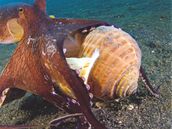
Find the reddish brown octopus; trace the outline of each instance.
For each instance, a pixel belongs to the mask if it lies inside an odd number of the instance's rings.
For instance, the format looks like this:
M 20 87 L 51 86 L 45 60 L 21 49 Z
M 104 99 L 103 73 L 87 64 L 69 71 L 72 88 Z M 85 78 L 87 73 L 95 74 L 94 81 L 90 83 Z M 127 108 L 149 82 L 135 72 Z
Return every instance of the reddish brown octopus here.
M 0 104 L 2 105 L 8 102 L 7 98 L 17 91 L 17 96 L 11 99 L 12 100 L 22 97 L 25 93 L 25 91 L 38 95 L 56 106 L 65 110 L 70 113 L 83 113 L 83 114 L 91 125 L 96 129 L 105 129 L 106 127 L 97 121 L 91 110 L 91 104 L 90 106 L 92 96 L 91 91 L 96 97 L 109 98 L 122 97 L 134 93 L 136 90 L 139 73 L 140 73 L 148 89 L 153 95 L 158 96 L 154 91 L 145 75 L 142 67 L 140 67 L 141 59 L 141 52 L 135 41 L 131 36 L 117 28 L 105 22 L 89 20 L 71 19 L 51 19 L 46 14 L 46 0 L 36 0 L 34 5 L 22 4 L 0 8 L 0 43 L 4 44 L 17 43 L 18 46 L 3 71 L 0 77 Z M 119 45 L 129 44 L 129 50 L 127 49 L 125 53 L 130 51 L 132 56 L 132 52 L 136 53 L 134 58 L 134 63 L 132 62 L 126 63 L 125 69 L 129 69 L 131 70 L 117 72 L 117 76 L 120 75 L 120 79 L 112 80 L 112 75 L 108 76 L 109 68 L 118 64 L 117 57 L 112 60 L 106 60 L 107 57 L 112 57 L 109 55 L 121 55 L 121 59 L 124 57 L 122 53 L 115 54 L 114 51 L 119 48 L 112 44 L 108 45 L 105 43 L 110 33 L 110 36 L 116 31 L 121 33 L 123 40 L 117 40 Z M 73 65 L 69 57 L 74 57 L 78 61 L 90 63 L 92 67 L 85 67 L 90 69 L 83 70 L 85 66 L 81 65 L 80 70 L 76 68 L 71 69 Z M 89 38 L 94 31 L 100 37 L 104 36 L 100 42 L 94 40 L 95 35 Z M 102 29 L 101 27 L 112 29 L 113 33 L 102 31 L 96 32 L 97 28 Z M 106 77 L 100 69 L 101 66 L 105 69 Z M 96 58 L 91 58 L 98 49 L 98 53 Z M 108 62 L 102 66 L 101 65 L 104 60 Z M 114 37 L 111 41 L 116 42 L 116 37 Z M 118 69 L 113 69 L 114 75 Z M 80 125 L 80 128 L 85 128 L 84 126 Z M 130 84 L 130 80 L 135 80 Z M 102 77 L 98 75 L 101 73 Z

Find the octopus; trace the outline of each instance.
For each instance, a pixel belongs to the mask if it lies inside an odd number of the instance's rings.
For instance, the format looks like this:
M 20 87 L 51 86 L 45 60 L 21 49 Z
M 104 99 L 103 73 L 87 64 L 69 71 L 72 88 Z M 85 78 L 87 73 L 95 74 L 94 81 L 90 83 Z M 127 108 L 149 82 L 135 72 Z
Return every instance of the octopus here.
M 141 65 L 141 51 L 135 40 L 127 33 L 115 26 L 105 22 L 92 20 L 74 19 L 68 19 L 49 17 L 46 13 L 46 0 L 35 0 L 34 5 L 24 4 L 19 4 L 11 6 L 3 7 L 0 10 L 0 44 L 7 44 L 16 43 L 17 47 L 14 52 L 8 63 L 5 67 L 0 76 L 0 106 L 1 106 L 15 99 L 20 98 L 25 95 L 25 92 L 29 92 L 38 95 L 58 107 L 70 113 L 82 113 L 83 116 L 80 122 L 87 121 L 88 125 L 93 127 L 96 129 L 106 129 L 105 125 L 101 124 L 94 115 L 91 109 L 91 101 L 93 97 L 106 99 L 113 98 L 124 97 L 135 93 L 138 85 L 139 73 L 145 85 L 152 95 L 157 96 L 158 95 L 151 85 Z M 81 124 L 79 128 L 83 128 Z

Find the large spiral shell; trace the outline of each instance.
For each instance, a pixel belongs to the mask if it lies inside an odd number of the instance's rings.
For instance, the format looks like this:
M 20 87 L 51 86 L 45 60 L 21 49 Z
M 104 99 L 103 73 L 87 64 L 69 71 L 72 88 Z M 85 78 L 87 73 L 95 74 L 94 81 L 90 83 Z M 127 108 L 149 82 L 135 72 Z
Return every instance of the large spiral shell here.
M 136 91 L 138 85 L 139 71 L 141 63 L 141 52 L 135 40 L 127 33 L 119 29 L 112 26 L 100 26 L 91 31 L 85 38 L 83 44 L 82 42 L 81 48 L 79 54 L 79 58 L 67 58 L 67 61 L 71 68 L 79 71 L 80 77 L 85 78 L 85 83 L 87 83 L 91 86 L 91 90 L 96 97 L 107 97 L 111 98 L 118 97 L 124 97 L 131 94 Z
M 119 29 L 112 26 L 102 26 L 98 27 L 87 35 L 82 45 L 79 55 L 81 57 L 91 57 L 96 49 L 99 49 L 100 53 L 99 57 L 94 64 L 88 78 L 88 83 L 89 85 L 90 83 L 93 94 L 98 97 L 123 97 L 131 94 L 136 91 L 138 85 L 139 71 L 141 63 L 141 52 L 135 40 L 127 33 Z

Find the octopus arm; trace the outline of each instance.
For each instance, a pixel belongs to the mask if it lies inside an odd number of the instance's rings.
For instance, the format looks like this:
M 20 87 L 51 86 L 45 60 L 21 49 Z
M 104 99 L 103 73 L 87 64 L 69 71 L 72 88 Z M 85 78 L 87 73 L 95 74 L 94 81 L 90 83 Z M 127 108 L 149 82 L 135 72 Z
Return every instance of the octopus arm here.
M 90 106 L 90 98 L 88 94 L 88 92 L 85 85 L 83 81 L 76 72 L 70 69 L 65 58 L 63 51 L 61 50 L 60 49 L 57 44 L 59 44 L 65 40 L 62 40 L 64 39 L 56 41 L 59 43 L 50 42 L 50 40 L 48 40 L 48 43 L 43 42 L 41 48 L 43 53 L 41 57 L 43 61 L 44 64 L 43 65 L 48 74 L 51 75 L 51 79 L 55 81 L 64 94 L 65 94 L 72 99 L 76 100 L 76 104 L 78 104 L 79 108 L 84 115 L 87 119 L 95 128 L 104 129 L 103 125 L 100 124 L 95 117 L 92 112 Z
M 109 25 L 107 22 L 94 20 L 79 19 L 67 18 L 55 18 L 57 19 L 53 19 L 53 23 L 54 22 L 57 24 L 62 24 L 62 25 L 67 27 L 68 30 L 73 31 L 83 28 L 90 26 L 105 25 Z

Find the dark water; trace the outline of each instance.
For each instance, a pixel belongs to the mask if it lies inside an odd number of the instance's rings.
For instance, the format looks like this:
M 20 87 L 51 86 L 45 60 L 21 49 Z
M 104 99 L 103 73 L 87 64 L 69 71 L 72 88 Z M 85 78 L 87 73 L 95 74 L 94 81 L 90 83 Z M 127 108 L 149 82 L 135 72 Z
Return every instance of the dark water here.
M 106 21 L 115 24 L 132 35 L 137 41 L 139 45 L 142 50 L 143 56 L 142 65 L 147 69 L 147 73 L 152 82 L 156 86 L 162 84 L 161 91 L 162 96 L 160 101 L 149 97 L 143 97 L 142 105 L 139 105 L 139 109 L 134 109 L 135 113 L 124 110 L 123 108 L 116 113 L 116 109 L 111 108 L 109 107 L 104 109 L 104 118 L 99 119 L 105 119 L 105 123 L 111 120 L 111 122 L 108 126 L 112 128 L 114 127 L 123 128 L 154 128 L 158 129 L 160 128 L 169 129 L 172 124 L 171 113 L 172 108 L 171 107 L 172 81 L 172 25 L 172 0 L 87 0 L 47 0 L 47 13 L 50 15 L 54 15 L 57 17 L 64 17 L 77 18 L 94 19 Z M 0 44 L 0 71 L 7 62 L 11 54 L 15 47 L 15 45 L 5 46 Z M 6 116 L 0 115 L 0 122 L 2 119 L 3 123 L 7 123 L 8 116 L 13 115 L 19 120 L 14 120 L 10 122 L 11 124 L 22 123 L 21 117 L 17 117 L 15 113 L 8 115 L 8 110 L 0 109 L 0 114 L 6 113 Z M 0 6 L 9 3 L 20 2 L 33 3 L 33 0 L 0 0 Z M 47 120 L 46 118 L 42 118 L 43 116 L 36 118 L 33 115 L 31 120 L 42 121 Z M 118 121 L 117 118 L 123 122 L 124 126 L 122 125 L 114 124 L 114 122 Z M 20 111 L 13 109 L 7 106 L 6 109 L 14 110 L 20 114 Z M 128 106 L 125 103 L 123 107 Z M 26 119 L 26 123 L 30 123 L 28 121 Z M 114 116 L 110 115 L 114 113 Z M 47 118 L 51 118 L 51 114 L 50 116 Z M 4 120 L 5 117 L 7 120 Z

